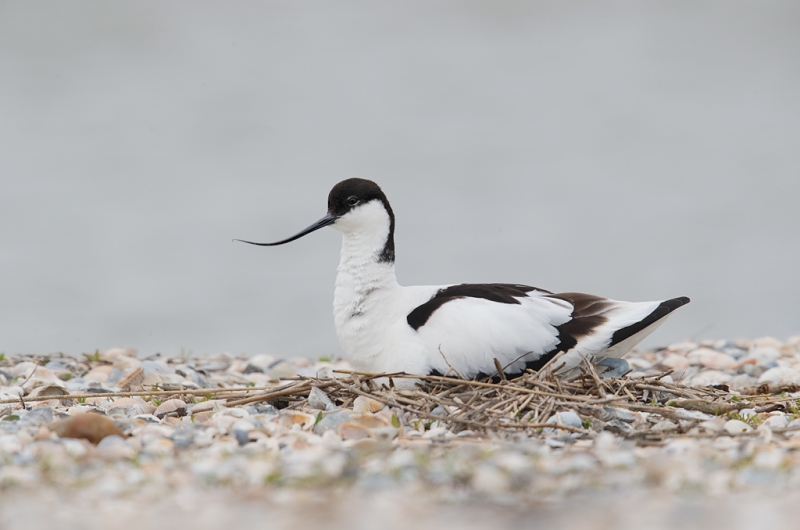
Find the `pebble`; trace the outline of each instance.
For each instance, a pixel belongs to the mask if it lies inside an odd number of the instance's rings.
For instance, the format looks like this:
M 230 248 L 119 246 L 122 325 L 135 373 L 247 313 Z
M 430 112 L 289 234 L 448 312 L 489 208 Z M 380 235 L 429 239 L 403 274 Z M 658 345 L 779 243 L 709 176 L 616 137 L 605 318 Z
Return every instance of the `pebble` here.
M 345 411 L 339 411 L 323 416 L 321 420 L 317 422 L 314 428 L 314 433 L 320 435 L 329 430 L 336 430 L 340 424 L 352 421 L 352 413 Z
M 749 432 L 753 429 L 746 423 L 735 419 L 731 419 L 726 422 L 724 426 L 725 431 L 732 435 L 740 434 L 745 432 Z
M 737 364 L 736 360 L 724 353 L 708 348 L 699 348 L 689 353 L 686 358 L 693 363 L 699 364 L 707 368 L 715 370 L 730 370 Z
M 772 384 L 784 382 L 791 383 L 800 383 L 800 371 L 793 368 L 785 367 L 775 367 L 769 369 L 762 373 L 758 379 L 758 383 L 772 383 Z
M 781 415 L 773 415 L 767 418 L 763 423 L 771 428 L 778 428 L 780 429 L 788 427 L 789 421 L 785 415 L 779 414 Z
M 80 438 L 85 439 L 96 445 L 103 439 L 108 436 L 113 435 L 123 436 L 123 433 L 117 425 L 110 419 L 99 414 L 91 413 L 83 413 L 56 422 L 50 425 L 51 430 L 63 438 Z
M 136 457 L 137 451 L 121 436 L 112 434 L 105 437 L 97 443 L 97 450 L 101 457 L 111 460 L 124 459 L 130 459 Z
M 567 411 L 565 412 L 560 412 L 555 414 L 548 419 L 546 423 L 553 424 L 563 425 L 572 427 L 581 428 L 583 424 L 581 417 L 576 413 L 572 411 Z

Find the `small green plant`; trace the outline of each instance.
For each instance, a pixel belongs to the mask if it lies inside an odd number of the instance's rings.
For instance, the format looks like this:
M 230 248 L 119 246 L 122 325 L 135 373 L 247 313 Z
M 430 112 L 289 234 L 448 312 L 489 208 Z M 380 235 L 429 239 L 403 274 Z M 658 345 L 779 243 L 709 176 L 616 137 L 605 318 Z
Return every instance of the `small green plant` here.
M 71 379 L 72 379 L 73 375 L 72 374 L 67 372 L 68 373 L 63 373 L 58 375 L 58 378 L 63 381 L 67 381 Z
M 78 403 L 83 404 L 87 403 L 86 402 L 86 398 L 84 397 L 82 397 L 77 399 Z
M 157 407 L 161 405 L 162 401 L 156 397 L 151 397 L 151 404 L 155 405 Z
M 315 422 L 315 426 L 322 420 L 323 416 L 322 410 L 317 414 Z
M 83 354 L 89 362 L 99 362 L 100 360 L 100 354 L 99 350 L 96 349 L 94 353 L 90 354 L 85 353 Z
M 727 418 L 741 421 L 755 427 L 762 421 L 757 414 L 752 414 L 745 416 L 742 415 L 738 412 L 729 412 L 726 414 Z
M 282 477 L 280 473 L 276 471 L 271 473 L 264 478 L 265 485 L 276 485 L 282 482 Z
M 583 419 L 582 424 L 583 428 L 588 430 L 589 429 L 591 428 L 592 424 L 592 419 L 587 417 L 588 418 Z
M 319 362 L 333 362 L 335 358 L 333 355 L 329 355 L 331 356 L 322 356 L 318 358 Z
M 392 414 L 391 421 L 391 423 L 394 428 L 398 428 L 400 427 L 400 423 L 399 419 L 396 414 Z
M 4 361 L 5 359 L 5 353 L 0 353 L 0 362 Z
M 3 418 L 3 421 L 16 421 L 20 419 L 21 418 L 17 415 L 10 415 Z

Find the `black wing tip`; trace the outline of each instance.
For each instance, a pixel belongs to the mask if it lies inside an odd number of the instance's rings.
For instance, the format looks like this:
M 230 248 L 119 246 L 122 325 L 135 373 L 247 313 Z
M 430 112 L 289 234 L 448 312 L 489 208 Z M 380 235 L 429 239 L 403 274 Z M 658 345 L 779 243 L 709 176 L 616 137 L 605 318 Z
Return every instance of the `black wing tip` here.
M 658 309 L 666 308 L 669 310 L 664 314 L 668 314 L 678 308 L 691 302 L 690 298 L 683 296 L 664 301 L 660 304 Z
M 624 328 L 618 329 L 612 336 L 609 346 L 613 346 L 641 331 L 670 314 L 677 309 L 689 303 L 690 299 L 684 296 L 663 301 L 646 317 L 640 321 Z

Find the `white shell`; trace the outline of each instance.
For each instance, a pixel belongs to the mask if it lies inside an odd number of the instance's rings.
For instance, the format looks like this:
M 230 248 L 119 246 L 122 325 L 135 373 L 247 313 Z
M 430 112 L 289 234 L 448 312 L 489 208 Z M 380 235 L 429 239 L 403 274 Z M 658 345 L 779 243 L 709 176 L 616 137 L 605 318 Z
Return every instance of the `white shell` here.
M 295 424 L 300 425 L 302 429 L 306 430 L 310 429 L 315 425 L 317 418 L 316 416 L 298 411 L 291 410 L 289 411 L 280 411 L 281 423 L 290 427 Z
M 338 426 L 336 430 L 343 440 L 359 440 L 369 438 L 375 438 L 371 430 L 363 425 L 354 423 L 343 423 Z
M 377 412 L 384 408 L 384 404 L 375 400 L 362 396 L 358 396 L 354 401 L 353 409 L 355 413 L 368 413 Z
M 316 387 L 312 387 L 308 397 L 308 403 L 311 408 L 322 410 L 331 411 L 336 409 L 336 406 L 324 391 Z
M 144 371 L 142 367 L 137 367 L 126 376 L 117 383 L 117 387 L 123 390 L 129 390 L 133 388 L 141 387 L 145 377 Z
M 154 415 L 160 419 L 169 414 L 175 414 L 180 416 L 185 415 L 186 409 L 186 403 L 179 399 L 171 399 L 163 402 L 156 408 Z
M 69 396 L 69 392 L 64 388 L 57 385 L 48 385 L 44 386 L 41 386 L 34 389 L 30 392 L 29 397 L 47 397 L 60 398 L 63 396 Z

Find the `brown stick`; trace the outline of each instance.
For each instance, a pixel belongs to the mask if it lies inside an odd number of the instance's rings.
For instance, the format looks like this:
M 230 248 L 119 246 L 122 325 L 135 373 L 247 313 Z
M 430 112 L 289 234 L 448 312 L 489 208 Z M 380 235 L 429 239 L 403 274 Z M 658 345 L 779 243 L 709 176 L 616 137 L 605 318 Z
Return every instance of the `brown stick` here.
M 190 389 L 163 391 L 138 391 L 132 392 L 98 393 L 68 394 L 60 396 L 51 396 L 29 397 L 25 398 L 26 402 L 33 402 L 70 399 L 93 399 L 115 397 L 135 397 L 185 395 L 199 396 L 212 395 L 222 392 L 222 393 L 267 390 L 274 389 L 275 387 L 232 387 L 228 388 L 198 389 Z M 0 405 L 14 403 L 18 403 L 19 399 L 8 399 L 4 400 L 0 400 Z

